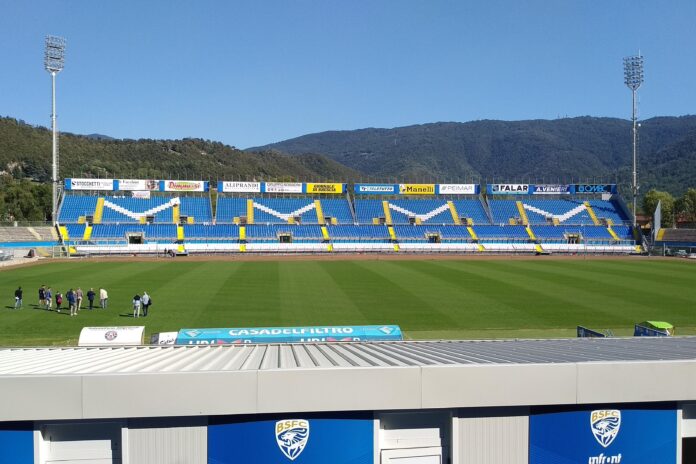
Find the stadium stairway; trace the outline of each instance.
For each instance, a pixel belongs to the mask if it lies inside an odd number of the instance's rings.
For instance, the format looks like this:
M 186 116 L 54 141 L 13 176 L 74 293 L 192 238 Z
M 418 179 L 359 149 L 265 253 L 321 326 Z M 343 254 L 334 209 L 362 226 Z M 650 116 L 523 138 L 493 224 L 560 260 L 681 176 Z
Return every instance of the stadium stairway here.
M 69 240 L 69 234 L 67 228 L 63 225 L 59 225 L 59 231 L 60 239 L 64 242 L 70 241 Z
M 612 229 L 611 225 L 607 225 L 607 230 L 612 237 L 615 241 L 619 241 L 620 239 L 613 229 Z
M 392 218 L 388 201 L 384 201 L 382 202 L 384 213 L 385 221 L 388 226 L 392 226 L 393 225 Z M 393 228 L 390 233 L 390 235 L 393 234 Z
M 595 213 L 593 209 L 588 201 L 585 201 L 584 204 L 588 213 L 594 224 L 595 225 L 601 225 L 601 224 Z
M 333 250 L 333 246 L 331 242 L 330 241 L 330 236 L 328 230 L 328 229 L 325 225 L 321 225 L 321 233 L 323 238 L 326 243 L 327 241 L 327 251 L 332 252 Z
M 83 236 L 83 240 L 86 241 L 90 240 L 92 233 L 92 225 L 87 224 L 85 227 L 84 233 Z
M 399 251 L 399 247 L 397 238 L 396 234 L 392 225 L 388 225 L 388 232 L 391 240 L 393 244 L 394 251 L 397 252 Z M 384 203 L 387 204 L 386 200 Z
M 656 241 L 662 241 L 665 233 L 665 229 L 663 228 L 661 228 L 658 233 L 656 239 Z
M 177 225 L 177 240 L 183 241 L 185 239 L 184 228 L 182 225 Z
M 181 205 L 177 204 L 172 207 L 172 221 L 175 225 L 180 223 L 180 206 Z
M 96 207 L 93 216 L 93 223 L 96 224 L 100 224 L 102 220 L 105 199 L 103 197 L 99 197 L 97 200 Z
M 461 222 L 458 213 L 454 204 L 453 201 L 449 200 L 451 201 L 447 201 L 447 205 L 450 211 L 454 224 L 461 224 Z
M 253 199 L 248 199 L 247 202 L 247 224 L 254 224 L 254 203 Z
M 522 201 L 517 201 L 516 204 L 518 210 L 520 215 L 521 220 L 523 225 L 528 226 L 529 224 L 529 220 L 525 210 L 525 205 L 523 205 Z
M 239 251 L 242 252 L 246 252 L 246 226 L 240 224 L 239 229 L 239 242 L 240 240 Z M 253 206 L 252 209 L 253 211 Z
M 323 225 L 325 224 L 325 219 L 322 208 L 320 200 L 319 201 L 318 199 L 314 201 L 317 218 L 318 224 Z
M 526 226 L 526 231 L 530 239 L 536 242 L 537 239 L 533 231 L 530 226 Z

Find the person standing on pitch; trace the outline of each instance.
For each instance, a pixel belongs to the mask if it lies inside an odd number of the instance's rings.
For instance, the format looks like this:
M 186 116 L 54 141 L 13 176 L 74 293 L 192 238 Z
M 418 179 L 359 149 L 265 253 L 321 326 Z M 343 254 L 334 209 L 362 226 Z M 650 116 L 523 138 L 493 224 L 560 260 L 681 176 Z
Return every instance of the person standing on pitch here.
M 81 306 L 83 299 L 83 292 L 79 286 L 75 292 L 76 298 L 77 311 L 79 312 L 80 308 L 81 310 Z
M 43 285 L 39 288 L 38 292 L 39 298 L 39 305 L 40 307 L 44 307 L 46 303 L 45 302 L 45 285 Z
M 101 288 L 99 292 L 100 301 L 100 305 L 102 309 L 106 309 L 107 308 L 108 300 L 108 294 L 106 290 L 107 289 Z
M 70 311 L 70 315 L 71 317 L 77 315 L 76 304 L 76 295 L 72 288 L 67 292 L 66 297 L 67 298 Z
M 132 302 L 133 306 L 133 317 L 135 318 L 139 317 L 140 313 L 141 305 L 141 299 L 140 295 L 136 294 L 133 298 Z
M 141 299 L 143 310 L 143 317 L 147 317 L 148 313 L 148 309 L 151 303 L 151 299 L 149 295 L 148 295 L 146 291 L 144 291 Z
M 87 293 L 87 297 L 89 304 L 89 310 L 92 310 L 93 308 L 94 301 L 95 297 L 95 293 L 92 287 Z
M 22 305 L 22 299 L 23 293 L 22 288 L 20 285 L 16 291 L 15 289 L 15 303 L 14 308 L 17 309 L 21 309 Z
M 49 286 L 49 288 L 45 289 L 44 293 L 45 297 L 45 309 L 49 311 L 52 309 L 52 301 L 53 293 L 52 295 L 52 290 Z M 58 300 L 58 295 L 56 295 L 56 300 Z

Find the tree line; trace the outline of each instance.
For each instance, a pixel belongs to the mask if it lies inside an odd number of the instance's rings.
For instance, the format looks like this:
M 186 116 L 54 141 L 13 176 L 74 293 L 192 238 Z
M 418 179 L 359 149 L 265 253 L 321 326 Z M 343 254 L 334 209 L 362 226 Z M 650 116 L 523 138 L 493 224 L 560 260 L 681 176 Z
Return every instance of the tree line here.
M 682 196 L 676 198 L 669 192 L 652 189 L 645 194 L 642 201 L 642 208 L 644 212 L 652 218 L 659 202 L 661 202 L 661 227 L 672 227 L 676 225 L 676 222 L 693 224 L 696 223 L 696 188 L 689 188 Z

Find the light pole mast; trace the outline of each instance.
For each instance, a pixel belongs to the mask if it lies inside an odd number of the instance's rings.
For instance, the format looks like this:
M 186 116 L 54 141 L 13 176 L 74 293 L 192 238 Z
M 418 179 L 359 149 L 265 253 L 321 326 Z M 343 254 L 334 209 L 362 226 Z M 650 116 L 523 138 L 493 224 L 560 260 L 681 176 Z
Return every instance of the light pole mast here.
M 637 174 L 637 132 L 638 128 L 637 121 L 637 91 L 644 80 L 643 66 L 644 62 L 642 55 L 637 55 L 624 58 L 624 73 L 625 83 L 632 92 L 632 124 L 633 146 L 633 180 L 632 184 L 633 202 L 633 224 L 634 230 L 637 225 L 636 217 L 637 209 L 637 197 L 638 193 Z
M 51 116 L 52 124 L 52 224 L 57 226 L 58 181 L 58 162 L 59 158 L 58 151 L 58 138 L 56 116 L 56 75 L 64 68 L 65 42 L 65 38 L 54 36 L 46 36 L 45 47 L 44 63 L 46 71 L 51 74 L 52 82 L 52 112 Z

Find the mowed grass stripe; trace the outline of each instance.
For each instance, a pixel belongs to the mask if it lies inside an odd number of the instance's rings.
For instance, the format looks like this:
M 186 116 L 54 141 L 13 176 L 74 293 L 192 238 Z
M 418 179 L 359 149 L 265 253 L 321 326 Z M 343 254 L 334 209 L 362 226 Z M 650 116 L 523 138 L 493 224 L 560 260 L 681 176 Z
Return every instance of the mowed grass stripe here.
M 416 260 L 410 261 L 217 261 L 157 260 L 138 262 L 69 261 L 0 271 L 0 293 L 5 303 L 0 305 L 0 345 L 74 343 L 82 326 L 145 325 L 147 333 L 174 330 L 184 327 L 207 327 L 399 323 L 406 332 L 438 337 L 537 336 L 569 335 L 577 324 L 600 329 L 613 328 L 618 333 L 629 333 L 633 323 L 648 319 L 666 320 L 675 324 L 679 333 L 696 333 L 694 263 L 683 260 L 562 260 L 540 258 L 527 260 L 459 261 Z M 107 287 L 110 295 L 109 311 L 83 311 L 76 319 L 27 307 L 37 302 L 37 287 L 44 283 L 64 293 L 70 288 Z M 132 320 L 131 297 L 145 289 L 153 296 L 154 304 L 147 319 Z M 17 284 L 25 288 L 25 310 L 10 309 Z

